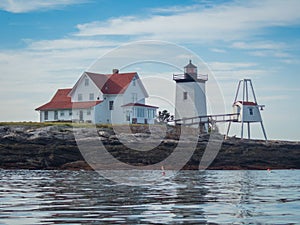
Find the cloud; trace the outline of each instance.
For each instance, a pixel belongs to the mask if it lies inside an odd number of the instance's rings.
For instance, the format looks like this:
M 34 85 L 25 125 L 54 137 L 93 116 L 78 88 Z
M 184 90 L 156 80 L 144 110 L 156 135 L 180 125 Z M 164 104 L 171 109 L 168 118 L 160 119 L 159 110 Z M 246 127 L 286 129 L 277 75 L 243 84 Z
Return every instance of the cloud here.
M 230 70 L 234 70 L 244 68 L 254 67 L 258 65 L 256 63 L 234 62 L 233 63 L 229 62 L 210 62 L 208 65 L 214 70 L 218 71 L 222 71 L 226 70 L 226 71 Z
M 270 70 L 261 69 L 256 63 L 250 63 L 252 62 L 247 63 L 243 62 L 209 62 L 208 65 L 218 80 L 225 80 L 230 81 L 237 80 L 249 77 L 254 77 L 267 76 L 270 72 Z
M 44 51 L 55 50 L 62 50 L 81 49 L 91 48 L 110 47 L 114 47 L 121 44 L 119 43 L 121 42 L 117 42 L 109 40 L 99 40 L 99 37 L 97 40 L 83 39 L 65 38 L 63 39 L 48 40 L 34 41 L 30 40 L 26 40 L 24 41 L 28 44 L 28 48 L 32 50 Z
M 140 38 L 148 38 L 172 41 L 213 41 L 220 40 L 224 41 L 236 40 L 240 40 L 246 37 L 254 36 L 262 32 L 262 28 L 277 26 L 295 25 L 300 23 L 300 16 L 299 11 L 300 5 L 300 1 L 296 0 L 285 1 L 275 0 L 265 0 L 263 1 L 236 1 L 219 5 L 214 5 L 208 8 L 197 8 L 186 11 L 176 10 L 178 9 L 173 7 L 173 12 L 168 15 L 152 15 L 148 17 L 130 16 L 112 18 L 106 21 L 95 21 L 90 23 L 80 24 L 76 27 L 79 29 L 78 36 L 125 35 L 137 36 Z
M 230 46 L 233 48 L 248 51 L 248 54 L 253 56 L 264 57 L 277 58 L 281 59 L 280 62 L 288 64 L 291 64 L 295 62 L 294 57 L 291 53 L 292 52 L 299 47 L 292 46 L 294 45 L 281 42 L 265 41 L 260 41 L 258 42 L 235 42 Z
M 88 1 L 86 0 L 58 0 L 60 1 L 54 0 L 1 0 L 0 5 L 0 9 L 1 9 L 8 12 L 15 13 L 24 13 L 34 11 L 45 10 L 59 8 L 69 5 L 78 4 L 80 4 Z
M 227 51 L 223 49 L 215 48 L 209 49 L 213 52 L 220 53 L 226 53 Z
M 233 48 L 241 49 L 245 49 L 247 50 L 251 49 L 251 50 L 255 49 L 266 50 L 273 50 L 286 48 L 287 46 L 286 44 L 281 42 L 282 43 L 267 41 L 263 41 L 259 42 L 234 42 L 232 45 Z

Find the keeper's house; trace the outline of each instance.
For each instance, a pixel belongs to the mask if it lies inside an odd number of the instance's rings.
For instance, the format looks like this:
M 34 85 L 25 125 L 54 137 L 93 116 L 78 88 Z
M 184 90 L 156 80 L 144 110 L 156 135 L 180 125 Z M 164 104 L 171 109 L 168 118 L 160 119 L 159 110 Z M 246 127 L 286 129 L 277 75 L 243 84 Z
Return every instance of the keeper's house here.
M 156 114 L 157 106 L 146 105 L 145 100 L 148 96 L 147 92 L 138 75 L 136 72 L 128 73 L 121 73 L 116 69 L 114 69 L 112 74 L 98 74 L 96 73 L 84 72 L 73 88 L 62 89 L 58 89 L 52 99 L 47 103 L 35 109 L 40 113 L 40 122 L 55 121 L 64 121 L 87 122 L 97 124 L 153 124 Z

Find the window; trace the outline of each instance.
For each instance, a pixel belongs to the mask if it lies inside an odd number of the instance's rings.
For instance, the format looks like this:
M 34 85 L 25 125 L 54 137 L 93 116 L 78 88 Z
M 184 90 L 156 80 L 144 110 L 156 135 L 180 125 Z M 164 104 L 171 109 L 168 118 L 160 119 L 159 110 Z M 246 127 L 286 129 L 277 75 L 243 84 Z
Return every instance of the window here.
M 48 120 L 48 111 L 45 111 L 44 114 L 44 120 Z
M 114 101 L 109 101 L 109 110 L 113 110 L 114 108 Z
M 133 86 L 136 86 L 136 78 L 133 78 Z
M 91 110 L 89 108 L 87 111 L 87 115 L 91 115 Z
M 138 102 L 137 101 L 137 93 L 132 93 L 132 103 Z
M 69 110 L 69 116 L 72 116 L 72 110 Z
M 145 116 L 145 112 L 144 108 L 137 108 L 137 117 L 144 117 Z
M 89 86 L 89 79 L 87 78 L 85 78 L 85 86 Z
M 249 108 L 249 114 L 252 115 L 253 115 L 253 108 Z
M 149 119 L 154 118 L 154 110 L 152 109 L 148 109 L 148 117 Z
M 188 93 L 187 92 L 183 92 L 183 99 L 186 100 L 188 96 Z
M 83 99 L 83 97 L 81 93 L 79 93 L 78 96 L 78 101 L 82 101 Z
M 89 96 L 89 100 L 94 100 L 94 93 L 90 93 Z
M 64 111 L 61 111 L 60 113 L 60 117 L 61 115 L 63 118 L 64 114 Z

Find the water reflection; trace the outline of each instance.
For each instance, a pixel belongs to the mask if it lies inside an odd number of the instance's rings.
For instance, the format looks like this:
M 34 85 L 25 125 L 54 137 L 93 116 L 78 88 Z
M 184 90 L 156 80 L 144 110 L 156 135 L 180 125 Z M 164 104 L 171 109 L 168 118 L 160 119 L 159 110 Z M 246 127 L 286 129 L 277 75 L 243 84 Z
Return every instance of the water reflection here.
M 300 188 L 299 180 L 300 176 L 299 171 L 275 171 L 271 173 L 264 171 L 184 171 L 177 174 L 174 179 L 166 178 L 156 185 L 132 186 L 118 185 L 101 177 L 96 172 L 48 171 L 29 171 L 23 170 L 17 171 L 0 170 L 0 224 L 80 224 L 225 224 L 232 224 L 265 223 L 277 224 L 296 223 L 300 220 L 299 216 Z

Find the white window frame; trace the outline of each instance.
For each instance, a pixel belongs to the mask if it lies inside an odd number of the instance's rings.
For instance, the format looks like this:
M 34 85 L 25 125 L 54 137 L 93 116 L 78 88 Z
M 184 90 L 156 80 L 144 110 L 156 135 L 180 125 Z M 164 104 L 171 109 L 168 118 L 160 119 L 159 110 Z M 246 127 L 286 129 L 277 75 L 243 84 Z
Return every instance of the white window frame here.
M 87 78 L 86 77 L 84 82 L 85 86 L 89 86 L 89 79 Z
M 49 118 L 49 112 L 48 111 L 44 111 L 44 120 L 48 120 Z
M 136 103 L 138 98 L 138 97 L 137 93 L 132 93 L 132 103 Z
M 78 101 L 83 101 L 83 94 L 82 93 L 78 93 Z
M 142 118 L 146 117 L 145 116 L 145 109 L 143 108 L 137 108 L 137 117 Z

